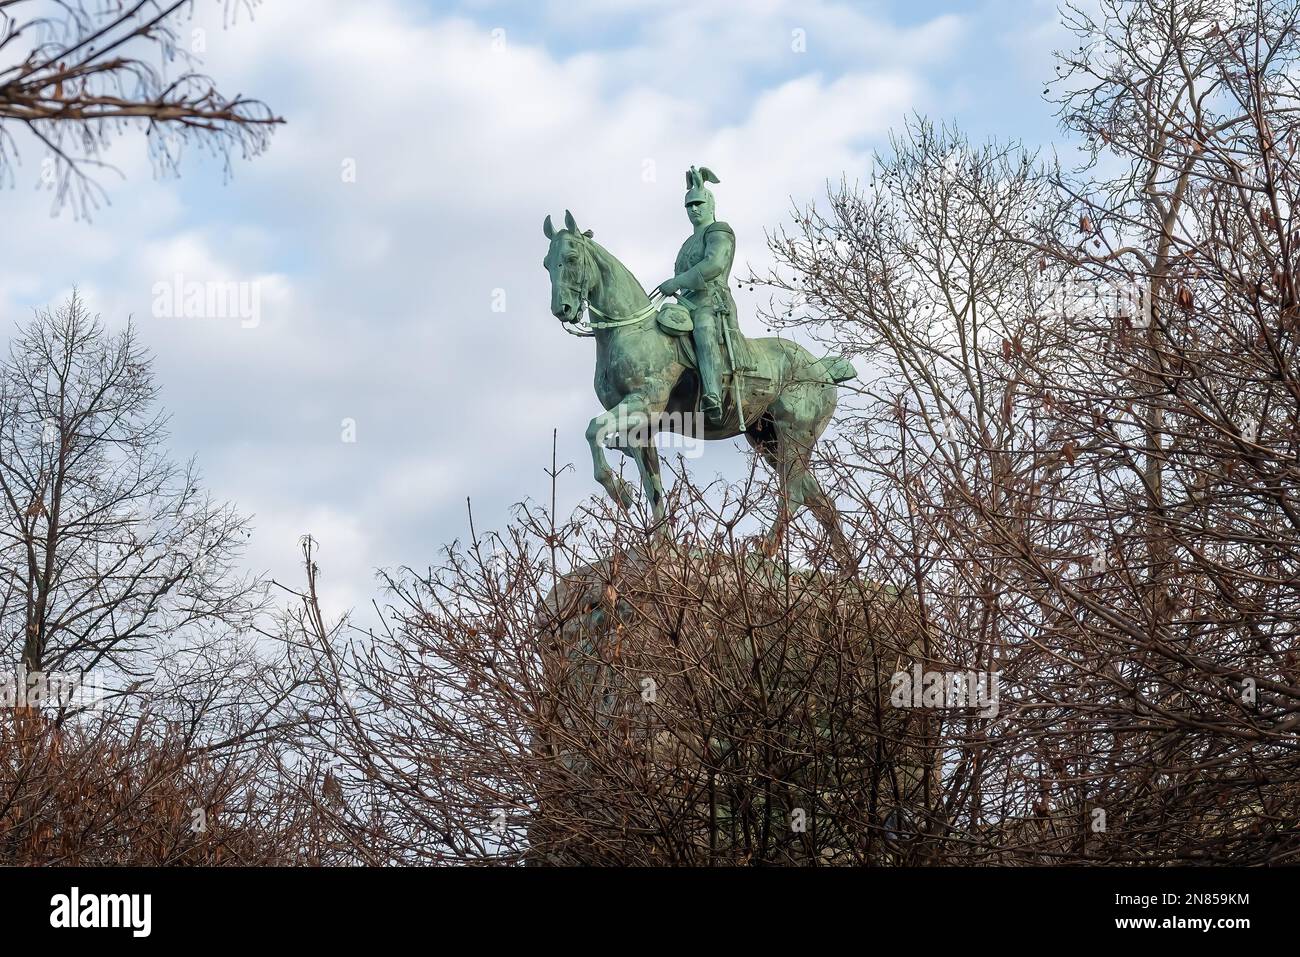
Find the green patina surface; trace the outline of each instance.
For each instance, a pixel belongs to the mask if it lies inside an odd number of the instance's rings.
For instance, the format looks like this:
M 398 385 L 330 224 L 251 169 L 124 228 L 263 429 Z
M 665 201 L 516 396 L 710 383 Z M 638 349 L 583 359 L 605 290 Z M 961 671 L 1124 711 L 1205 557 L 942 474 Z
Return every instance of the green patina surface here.
M 555 229 L 548 215 L 542 228 L 550 244 L 543 263 L 551 278 L 551 313 L 567 326 L 593 336 L 596 343 L 595 393 L 606 411 L 590 420 L 587 431 L 595 478 L 621 506 L 630 507 L 636 494 L 610 467 L 605 449 L 613 448 L 633 458 L 656 520 L 664 518 L 664 492 L 653 434 L 666 429 L 709 439 L 726 439 L 743 435 L 778 476 L 782 505 L 765 544 L 773 553 L 790 518 L 804 507 L 810 508 L 831 539 L 843 571 L 856 569 L 856 558 L 844 538 L 834 504 L 819 485 L 810 468 L 812 452 L 835 411 L 838 384 L 855 376 L 852 366 L 840 357 L 817 358 L 795 342 L 773 337 L 750 340 L 743 336 L 728 279 L 737 248 L 733 230 L 716 219 L 715 200 L 706 184 L 720 182 L 711 169 L 692 167 L 687 173 L 686 211 L 693 228 L 677 254 L 674 275 L 654 289 L 653 296 L 676 297 L 678 304 L 659 304 L 649 296 L 633 275 L 566 211 L 564 229 Z

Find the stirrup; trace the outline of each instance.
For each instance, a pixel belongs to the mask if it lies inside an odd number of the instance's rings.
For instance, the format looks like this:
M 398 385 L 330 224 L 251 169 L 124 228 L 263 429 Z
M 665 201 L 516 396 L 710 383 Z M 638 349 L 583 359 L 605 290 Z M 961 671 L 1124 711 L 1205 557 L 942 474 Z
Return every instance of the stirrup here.
M 703 411 L 707 422 L 711 424 L 719 424 L 723 417 L 723 409 L 720 397 L 712 393 L 705 393 L 701 398 L 701 407 Z

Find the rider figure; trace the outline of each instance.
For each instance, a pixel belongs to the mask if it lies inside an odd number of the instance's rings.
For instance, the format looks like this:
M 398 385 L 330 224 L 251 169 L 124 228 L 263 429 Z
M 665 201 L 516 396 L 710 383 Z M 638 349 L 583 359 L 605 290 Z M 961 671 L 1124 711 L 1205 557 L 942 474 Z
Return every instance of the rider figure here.
M 685 198 L 686 212 L 694 228 L 692 234 L 681 246 L 675 264 L 675 276 L 658 286 L 658 291 L 666 296 L 675 295 L 691 313 L 695 348 L 702 385 L 701 405 L 708 423 L 718 425 L 723 418 L 722 389 L 724 334 L 734 369 L 753 369 L 748 360 L 747 342 L 739 333 L 736 305 L 729 288 L 729 278 L 735 251 L 735 235 L 727 223 L 715 221 L 714 194 L 703 184 L 720 182 L 710 169 L 691 167 L 686 174 L 688 188 Z

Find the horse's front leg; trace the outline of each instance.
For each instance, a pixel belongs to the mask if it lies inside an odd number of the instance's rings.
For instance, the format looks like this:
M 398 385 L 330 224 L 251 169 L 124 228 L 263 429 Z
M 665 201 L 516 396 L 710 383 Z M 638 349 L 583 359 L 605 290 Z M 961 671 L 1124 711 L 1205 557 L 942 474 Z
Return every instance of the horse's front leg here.
M 616 443 L 625 449 L 639 435 L 650 437 L 650 418 L 643 396 L 634 394 L 626 397 L 616 406 L 592 419 L 586 431 L 586 437 L 592 454 L 594 477 L 606 490 L 612 499 L 625 509 L 630 509 L 636 501 L 636 491 L 610 468 L 605 452 L 607 444 Z
M 661 522 L 666 516 L 664 489 L 661 476 L 658 452 L 651 434 L 644 444 L 638 445 L 629 450 L 639 468 L 642 489 L 651 507 L 652 513 L 656 522 Z

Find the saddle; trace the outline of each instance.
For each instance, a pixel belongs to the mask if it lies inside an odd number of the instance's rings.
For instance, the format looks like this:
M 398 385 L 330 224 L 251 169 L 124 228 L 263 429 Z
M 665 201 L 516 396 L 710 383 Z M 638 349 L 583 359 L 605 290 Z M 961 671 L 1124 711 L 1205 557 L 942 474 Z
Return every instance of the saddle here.
M 659 328 L 674 339 L 678 352 L 679 361 L 689 370 L 698 373 L 698 363 L 692 333 L 694 326 L 690 311 L 686 307 L 675 302 L 665 302 L 656 313 L 656 321 Z M 736 378 L 739 372 L 733 367 L 729 342 L 722 350 L 724 367 L 722 371 L 723 385 L 723 426 L 744 429 L 746 424 L 744 410 L 738 407 Z M 699 410 L 700 388 L 698 377 L 692 376 L 694 380 L 692 394 L 686 401 L 691 408 Z M 739 373 L 765 380 L 769 378 L 753 368 L 743 368 Z
M 660 328 L 669 335 L 675 337 L 689 336 L 693 329 L 693 321 L 687 308 L 675 302 L 666 302 L 659 310 L 656 316 L 656 321 Z

